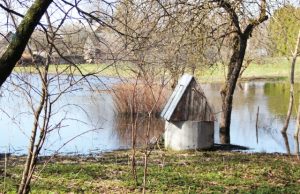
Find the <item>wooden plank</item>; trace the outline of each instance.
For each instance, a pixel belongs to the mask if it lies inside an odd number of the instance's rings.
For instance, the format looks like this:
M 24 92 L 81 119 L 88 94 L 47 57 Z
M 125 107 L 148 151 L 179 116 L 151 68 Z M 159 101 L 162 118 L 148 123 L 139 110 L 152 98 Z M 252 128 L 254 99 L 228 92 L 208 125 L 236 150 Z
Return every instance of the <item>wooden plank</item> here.
M 201 87 L 197 84 L 196 80 L 191 76 L 185 74 L 179 81 L 179 82 L 167 103 L 162 112 L 161 115 L 165 120 L 170 121 L 213 121 L 215 120 L 213 111 L 208 102 Z
M 166 105 L 161 113 L 161 118 L 162 116 L 165 120 L 169 121 L 173 113 L 181 99 L 188 86 L 193 78 L 193 76 L 186 74 L 184 74 L 180 79 L 174 91 L 171 96 Z

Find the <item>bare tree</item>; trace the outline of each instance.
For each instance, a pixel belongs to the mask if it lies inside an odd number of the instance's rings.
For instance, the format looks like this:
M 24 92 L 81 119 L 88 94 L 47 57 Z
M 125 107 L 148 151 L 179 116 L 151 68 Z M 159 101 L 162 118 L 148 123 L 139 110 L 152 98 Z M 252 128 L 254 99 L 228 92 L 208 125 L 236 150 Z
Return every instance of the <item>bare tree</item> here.
M 85 78 L 88 76 L 93 75 L 98 72 L 89 72 L 85 74 L 71 61 L 64 56 L 62 49 L 75 49 L 68 41 L 60 39 L 65 32 L 61 29 L 66 20 L 70 18 L 70 11 L 77 6 L 72 4 L 65 9 L 60 9 L 59 5 L 55 4 L 56 8 L 61 11 L 60 17 L 55 22 L 50 20 L 50 16 L 46 10 L 49 5 L 52 1 L 47 1 L 47 6 L 41 1 L 35 1 L 25 16 L 22 15 L 0 4 L 1 7 L 10 13 L 20 17 L 24 17 L 21 23 L 17 28 L 15 36 L 8 48 L 0 60 L 0 66 L 6 68 L 7 72 L 3 71 L 3 78 L 1 83 L 2 85 L 9 75 L 25 49 L 25 47 L 36 25 L 40 24 L 40 28 L 35 31 L 41 30 L 40 31 L 39 37 L 33 37 L 30 41 L 31 46 L 34 44 L 35 52 L 42 53 L 46 56 L 46 60 L 41 63 L 43 64 L 35 64 L 32 60 L 33 66 L 40 79 L 41 85 L 37 86 L 37 87 L 22 79 L 23 84 L 15 84 L 15 86 L 29 96 L 28 102 L 31 106 L 34 118 L 34 121 L 28 147 L 28 152 L 25 165 L 24 166 L 22 178 L 18 189 L 18 193 L 29 193 L 32 176 L 35 172 L 38 157 L 46 139 L 48 133 L 60 127 L 60 123 L 51 127 L 50 120 L 53 115 L 53 106 L 63 94 L 68 92 L 72 87 L 83 80 L 89 81 Z M 54 55 L 58 56 L 69 62 L 69 66 L 62 68 L 56 67 L 57 71 L 53 76 L 49 76 L 49 68 L 54 66 L 53 61 Z M 56 79 L 60 90 L 59 93 L 51 94 L 50 86 Z M 32 98 L 31 92 L 37 93 L 39 96 L 39 102 L 36 104 Z M 46 25 L 39 23 L 39 21 L 45 12 Z M 83 76 L 78 79 L 72 76 L 75 71 Z M 56 42 L 60 42 L 65 47 L 60 47 Z M 64 80 L 68 83 L 63 87 Z M 30 51 L 32 57 L 34 52 Z M 88 20 L 87 25 L 89 26 L 90 22 Z M 90 13 L 84 13 L 88 15 Z M 101 22 L 99 19 L 97 22 Z M 98 69 L 97 71 L 102 71 Z
M 168 3 L 164 1 L 156 1 L 163 9 L 166 16 L 173 19 L 174 17 L 173 23 L 179 24 L 185 22 L 190 26 L 191 31 L 204 27 L 206 30 L 201 37 L 203 44 L 202 49 L 207 49 L 212 43 L 208 40 L 213 40 L 216 45 L 213 48 L 220 52 L 225 45 L 224 42 L 228 41 L 232 52 L 230 54 L 225 47 L 227 54 L 229 53 L 229 60 L 227 66 L 227 73 L 224 86 L 221 91 L 222 103 L 222 112 L 220 124 L 220 139 L 221 143 L 230 143 L 230 125 L 232 108 L 233 96 L 237 81 L 241 73 L 248 41 L 251 36 L 254 29 L 259 25 L 268 19 L 267 12 L 267 4 L 265 0 L 257 1 L 235 1 L 213 0 L 211 1 L 198 1 L 193 3 L 181 2 Z M 179 18 L 187 15 L 183 14 L 186 10 L 189 16 L 190 14 L 189 21 Z
M 38 157 L 46 139 L 47 135 L 50 131 L 54 130 L 49 124 L 51 119 L 53 106 L 58 99 L 64 93 L 70 88 L 73 84 L 66 88 L 59 94 L 53 99 L 51 98 L 53 94 L 49 91 L 49 87 L 54 77 L 49 78 L 48 72 L 50 64 L 53 51 L 55 49 L 54 42 L 56 38 L 56 34 L 58 31 L 60 26 L 55 29 L 52 25 L 49 14 L 46 12 L 46 16 L 49 29 L 45 34 L 48 44 L 44 45 L 44 49 L 47 53 L 47 57 L 45 63 L 41 66 L 35 65 L 36 69 L 40 78 L 41 84 L 41 91 L 40 100 L 36 108 L 33 102 L 31 109 L 32 108 L 34 115 L 34 121 L 33 126 L 31 132 L 31 136 L 29 141 L 28 152 L 25 165 L 23 171 L 22 179 L 17 193 L 29 193 L 31 180 L 36 167 Z M 61 24 L 64 23 L 65 19 L 61 19 Z M 29 98 L 33 97 L 28 92 Z M 28 85 L 29 88 L 34 86 Z M 26 91 L 26 88 L 22 89 Z
M 0 59 L 0 87 L 4 83 L 7 78 L 11 73 L 17 62 L 20 58 L 35 28 L 38 24 L 41 18 L 46 11 L 49 6 L 52 2 L 52 0 L 46 1 L 40 0 L 36 0 L 28 10 L 24 17 L 24 18 L 16 30 L 15 36 L 7 49 Z M 0 4 L 0 8 L 7 10 L 8 12 L 12 12 L 17 13 Z
M 231 34 L 232 40 L 232 52 L 228 66 L 228 69 L 225 83 L 221 91 L 222 103 L 222 112 L 220 124 L 220 139 L 221 143 L 230 143 L 230 130 L 231 116 L 232 108 L 233 96 L 238 78 L 242 67 L 247 46 L 247 42 L 249 38 L 250 38 L 254 28 L 260 24 L 268 19 L 266 7 L 266 1 L 262 0 L 260 6 L 260 13 L 257 19 L 249 19 L 248 23 L 244 29 L 241 28 L 241 22 L 239 19 L 238 12 L 239 8 L 242 8 L 242 3 L 232 3 L 229 1 L 215 0 L 218 6 L 225 10 L 232 23 L 232 30 Z

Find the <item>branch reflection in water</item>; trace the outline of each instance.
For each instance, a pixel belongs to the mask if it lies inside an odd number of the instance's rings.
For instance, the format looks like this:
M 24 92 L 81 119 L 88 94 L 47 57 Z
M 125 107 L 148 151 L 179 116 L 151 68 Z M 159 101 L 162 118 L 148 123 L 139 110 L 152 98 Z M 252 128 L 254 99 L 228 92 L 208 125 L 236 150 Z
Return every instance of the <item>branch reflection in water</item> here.
M 103 128 L 97 131 L 85 134 L 64 147 L 61 151 L 64 153 L 78 151 L 78 153 L 84 154 L 130 148 L 131 144 L 131 138 L 128 116 L 119 113 L 116 109 L 114 99 L 111 92 L 107 92 L 107 88 L 102 88 L 98 79 L 107 84 L 118 83 L 118 79 L 105 77 L 100 77 L 95 80 L 90 80 L 96 87 L 98 82 L 99 91 L 94 91 L 88 90 L 84 84 L 77 87 L 78 89 L 62 98 L 58 103 L 59 107 L 65 107 L 57 113 L 58 119 L 62 117 L 67 113 L 71 117 L 84 122 L 85 124 L 79 122 L 75 120 L 67 120 L 64 124 L 59 134 L 55 133 L 51 134 L 45 146 L 48 150 L 43 150 L 43 154 L 48 154 L 55 150 L 68 140 L 76 135 L 93 128 Z M 289 88 L 286 83 L 276 82 L 255 81 L 257 82 L 245 82 L 241 83 L 242 87 L 238 88 L 235 94 L 232 114 L 231 139 L 233 144 L 249 147 L 255 152 L 265 152 L 292 153 L 297 147 L 292 134 L 296 123 L 295 113 L 292 114 L 290 125 L 287 132 L 288 146 L 280 131 L 282 127 L 286 113 L 289 97 Z M 23 155 L 26 139 L 27 130 L 32 122 L 24 110 L 26 103 L 23 98 L 7 85 L 5 90 L 1 90 L 2 94 L 0 105 L 0 118 L 1 116 L 0 125 L 6 127 L 0 129 L 3 135 L 0 138 L 0 152 L 6 152 L 9 146 L 12 153 L 14 150 L 20 150 L 18 153 Z M 220 97 L 219 90 L 222 84 L 220 83 L 208 83 L 201 85 L 209 101 L 214 107 L 216 112 L 220 112 Z M 137 125 L 137 144 L 141 145 L 145 141 L 145 137 L 147 125 L 146 117 L 139 115 Z M 164 129 L 164 122 L 157 117 L 154 117 L 151 122 L 151 129 L 149 138 L 160 136 Z M 259 105 L 259 114 L 257 135 L 255 130 L 257 109 Z M 219 143 L 218 136 L 218 125 L 216 122 L 215 135 L 215 143 Z M 299 95 L 300 84 L 295 84 L 295 94 Z M 85 108 L 83 112 L 79 107 Z M 68 104 L 73 106 L 64 106 Z

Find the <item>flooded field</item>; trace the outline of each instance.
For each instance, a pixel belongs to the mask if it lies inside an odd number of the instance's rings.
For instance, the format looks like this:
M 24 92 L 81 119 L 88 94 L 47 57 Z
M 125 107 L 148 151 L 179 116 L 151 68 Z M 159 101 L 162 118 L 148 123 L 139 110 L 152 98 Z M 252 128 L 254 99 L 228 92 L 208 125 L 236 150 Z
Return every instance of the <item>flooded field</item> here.
M 52 154 L 56 152 L 63 153 L 70 153 L 87 154 L 129 148 L 131 144 L 131 123 L 126 117 L 118 116 L 111 93 L 106 91 L 110 84 L 117 82 L 117 79 L 105 77 L 88 80 L 94 86 L 92 87 L 84 81 L 62 95 L 53 107 L 53 113 L 50 125 L 53 129 L 49 133 L 43 149 L 41 153 L 45 155 Z M 231 143 L 249 147 L 250 151 L 259 152 L 273 152 L 286 153 L 289 148 L 293 152 L 295 148 L 294 140 L 292 136 L 295 125 L 295 111 L 292 117 L 288 131 L 288 147 L 285 140 L 280 132 L 285 117 L 288 104 L 289 94 L 289 85 L 281 82 L 276 82 L 255 81 L 240 84 L 235 93 L 232 117 L 231 134 Z M 6 84 L 1 90 L 0 105 L 0 130 L 1 134 L 0 141 L 0 152 L 9 152 L 17 154 L 24 154 L 30 137 L 30 132 L 33 125 L 33 117 L 30 109 L 31 105 L 37 103 L 39 94 L 33 89 L 26 93 L 32 92 L 32 100 L 28 100 L 25 93 L 18 87 L 16 83 L 20 84 L 17 77 L 12 77 L 10 83 Z M 222 84 L 214 83 L 201 85 L 205 92 L 209 101 L 213 106 L 218 118 L 220 115 L 220 98 L 219 91 Z M 156 117 L 152 122 L 150 136 L 158 138 L 163 134 L 164 128 L 164 121 Z M 146 120 L 141 117 L 137 123 L 137 130 L 138 144 L 142 144 L 145 140 Z M 55 80 L 50 88 L 51 92 L 62 90 Z M 215 142 L 219 144 L 218 123 L 216 123 L 215 132 Z M 28 82 L 39 83 L 34 75 L 30 78 L 26 78 Z M 298 99 L 300 87 L 298 83 L 295 88 L 296 92 L 296 99 Z M 256 130 L 256 121 L 258 106 L 259 107 L 258 126 L 258 130 Z

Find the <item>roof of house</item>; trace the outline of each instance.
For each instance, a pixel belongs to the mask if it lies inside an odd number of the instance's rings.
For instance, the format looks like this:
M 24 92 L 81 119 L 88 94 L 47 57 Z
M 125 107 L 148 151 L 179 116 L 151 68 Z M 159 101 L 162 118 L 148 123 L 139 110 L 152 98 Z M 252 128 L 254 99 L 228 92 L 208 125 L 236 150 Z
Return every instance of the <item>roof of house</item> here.
M 6 35 L 2 35 L 1 33 L 1 37 L 2 37 L 0 41 L 2 43 L 9 43 L 12 39 L 14 35 L 14 33 L 10 31 L 10 33 L 9 31 Z
M 0 38 L 1 36 L 0 41 L 0 47 L 3 47 L 8 45 L 11 41 L 14 35 L 14 33 L 10 32 L 9 32 L 5 35 L 1 35 Z
M 180 79 L 176 87 L 161 113 L 161 117 L 168 121 L 183 121 L 187 120 L 204 121 L 213 121 L 215 120 L 213 111 L 206 98 L 203 91 L 197 83 L 194 77 L 185 73 Z
M 168 101 L 165 106 L 161 113 L 161 117 L 162 117 L 166 120 L 170 120 L 171 117 L 176 107 L 184 93 L 186 89 L 192 80 L 193 78 L 193 76 L 186 74 L 184 74 L 180 79 L 176 87 Z

